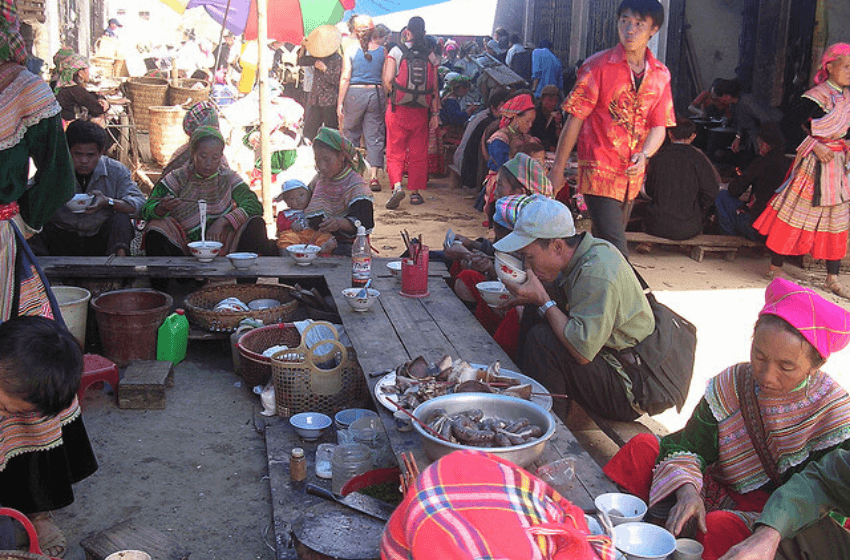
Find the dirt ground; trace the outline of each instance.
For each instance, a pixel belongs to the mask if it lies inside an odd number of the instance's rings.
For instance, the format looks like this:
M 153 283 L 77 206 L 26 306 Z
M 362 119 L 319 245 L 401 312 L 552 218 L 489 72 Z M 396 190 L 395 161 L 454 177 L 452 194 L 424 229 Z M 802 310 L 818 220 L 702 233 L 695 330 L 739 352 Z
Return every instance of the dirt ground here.
M 75 486 L 76 502 L 55 515 L 69 539 L 68 559 L 85 560 L 79 540 L 129 517 L 174 537 L 192 551 L 192 558 L 212 560 L 274 559 L 270 497 L 264 439 L 257 429 L 259 401 L 232 371 L 226 342 L 192 342 L 187 360 L 176 367 L 174 388 L 168 390 L 166 410 L 136 411 L 118 409 L 113 394 L 91 389 L 83 402 L 83 417 L 100 465 L 96 474 Z M 695 323 L 699 330 L 697 361 L 689 399 L 681 414 L 671 410 L 655 418 L 672 431 L 681 427 L 699 399 L 707 380 L 729 365 L 748 359 L 750 336 L 768 282 L 763 275 L 768 260 L 758 251 L 744 251 L 733 263 L 710 255 L 701 264 L 690 259 L 685 252 L 655 248 L 649 255 L 633 255 L 633 262 L 662 300 Z M 398 255 L 403 247 L 399 231 L 406 228 L 412 236 L 422 233 L 426 244 L 435 249 L 441 245 L 447 227 L 470 237 L 485 235 L 481 214 L 472 209 L 472 191 L 449 187 L 447 179 L 429 183 L 424 206 L 412 206 L 405 200 L 397 211 L 386 211 L 383 206 L 389 196 L 388 188 L 376 195 L 376 229 L 372 243 L 384 258 Z M 787 264 L 785 272 L 789 278 L 818 288 L 825 276 L 824 270 L 805 271 Z M 850 363 L 847 351 L 831 358 L 825 369 L 846 386 Z M 829 298 L 848 308 L 849 303 L 829 294 Z

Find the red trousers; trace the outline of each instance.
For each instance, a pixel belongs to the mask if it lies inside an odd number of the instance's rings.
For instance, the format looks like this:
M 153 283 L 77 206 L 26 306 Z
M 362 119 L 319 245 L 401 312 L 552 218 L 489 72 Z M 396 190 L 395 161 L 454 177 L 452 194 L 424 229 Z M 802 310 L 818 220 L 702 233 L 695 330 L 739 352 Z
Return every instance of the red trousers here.
M 408 155 L 408 190 L 421 190 L 427 188 L 428 166 L 429 118 L 427 109 L 398 106 L 393 109 L 392 103 L 388 103 L 386 113 L 386 124 L 387 134 L 386 157 L 387 173 L 391 184 L 401 183 L 404 170 L 405 156 Z

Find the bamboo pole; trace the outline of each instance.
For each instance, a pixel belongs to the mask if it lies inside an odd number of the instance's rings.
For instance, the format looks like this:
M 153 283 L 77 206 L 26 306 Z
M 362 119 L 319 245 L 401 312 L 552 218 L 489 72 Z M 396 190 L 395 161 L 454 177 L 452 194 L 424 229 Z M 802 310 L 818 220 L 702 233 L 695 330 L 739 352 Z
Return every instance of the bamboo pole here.
M 217 53 L 215 59 L 215 64 L 213 68 L 213 79 L 211 85 L 215 83 L 215 76 L 217 72 L 221 59 L 222 49 L 223 51 L 222 45 L 226 26 L 227 20 L 229 16 L 231 4 L 231 0 L 227 0 L 226 10 L 225 11 L 221 29 L 220 34 Z
M 263 217 L 267 225 L 273 223 L 273 194 L 271 190 L 271 161 L 269 120 L 270 116 L 270 96 L 268 82 L 269 72 L 268 55 L 267 0 L 255 0 L 257 5 L 258 29 L 258 46 L 259 54 L 258 67 L 259 79 L 261 158 L 261 167 L 262 175 L 261 188 L 264 213 Z

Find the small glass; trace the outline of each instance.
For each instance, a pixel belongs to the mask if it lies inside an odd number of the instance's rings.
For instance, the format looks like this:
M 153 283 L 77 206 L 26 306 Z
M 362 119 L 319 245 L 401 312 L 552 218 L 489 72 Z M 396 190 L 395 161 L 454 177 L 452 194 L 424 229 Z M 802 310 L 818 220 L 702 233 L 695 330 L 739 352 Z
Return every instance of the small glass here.
M 330 443 L 323 443 L 318 446 L 316 453 L 315 468 L 316 476 L 323 479 L 332 479 L 332 459 L 334 450 L 337 445 Z
M 536 473 L 539 478 L 553 487 L 557 489 L 570 486 L 575 475 L 575 457 L 565 457 L 541 466 Z

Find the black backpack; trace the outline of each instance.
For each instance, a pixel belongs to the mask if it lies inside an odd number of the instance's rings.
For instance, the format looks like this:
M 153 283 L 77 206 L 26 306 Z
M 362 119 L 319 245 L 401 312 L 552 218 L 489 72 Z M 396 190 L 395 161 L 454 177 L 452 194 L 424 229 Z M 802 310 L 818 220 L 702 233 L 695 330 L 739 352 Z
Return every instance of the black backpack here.
M 399 105 L 413 107 L 429 107 L 433 93 L 436 72 L 429 60 L 429 52 L 424 49 L 409 49 L 403 44 L 397 45 L 403 54 L 393 84 L 391 99 L 393 106 Z
M 532 50 L 526 49 L 513 55 L 511 62 L 510 69 L 512 70 L 523 78 L 526 82 L 530 84 L 532 80 Z

